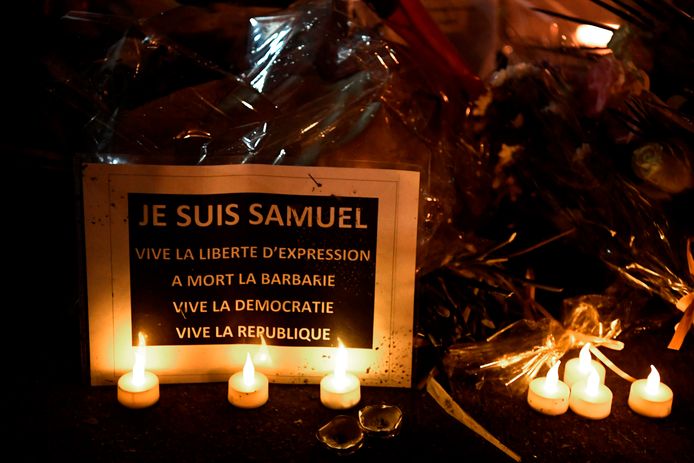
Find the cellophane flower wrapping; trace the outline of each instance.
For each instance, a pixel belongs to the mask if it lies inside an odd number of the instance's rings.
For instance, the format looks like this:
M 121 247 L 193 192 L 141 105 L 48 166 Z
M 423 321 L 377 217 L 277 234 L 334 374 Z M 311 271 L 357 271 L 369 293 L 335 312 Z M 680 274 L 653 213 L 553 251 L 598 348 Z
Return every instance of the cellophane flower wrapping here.
M 595 346 L 618 350 L 623 349 L 623 344 L 616 340 L 632 317 L 630 304 L 618 301 L 614 297 L 599 295 L 586 295 L 567 299 L 563 303 L 564 314 L 561 322 L 549 317 L 534 320 L 522 319 L 508 325 L 483 342 L 459 344 L 450 347 L 444 361 L 448 374 L 452 379 L 474 384 L 477 389 L 486 385 L 490 387 L 518 394 L 524 394 L 530 381 L 540 373 L 561 360 L 568 351 L 589 343 Z
M 418 55 L 391 31 L 389 39 L 381 18 L 361 2 L 314 0 L 301 0 L 286 8 L 254 7 L 222 2 L 191 5 L 173 3 L 159 13 L 140 17 L 148 9 L 134 1 L 128 16 L 107 11 L 72 11 L 63 18 L 66 29 L 75 35 L 77 43 L 87 40 L 104 45 L 101 57 L 93 50 L 96 59 L 59 76 L 78 99 L 86 116 L 83 151 L 87 161 L 105 163 L 179 164 L 186 165 L 260 163 L 265 164 L 388 168 L 420 171 L 421 184 L 418 268 L 437 268 L 447 252 L 444 231 L 460 203 L 458 177 L 461 156 L 460 127 L 468 97 L 462 85 L 445 72 L 431 73 L 431 66 L 443 69 L 435 54 L 429 57 Z
M 148 7 L 138 2 L 123 2 L 120 9 L 99 3 L 99 11 L 73 11 L 62 20 L 77 45 L 88 45 L 85 59 L 53 69 L 67 96 L 85 117 L 81 150 L 91 162 L 201 165 L 239 163 L 416 169 L 421 175 L 416 335 L 422 365 L 438 364 L 444 358 L 450 373 L 474 365 L 496 365 L 480 372 L 492 372 L 504 383 L 517 376 L 519 364 L 525 381 L 543 364 L 577 345 L 567 333 L 592 334 L 598 322 L 585 329 L 558 314 L 565 301 L 587 294 L 625 296 L 633 307 L 621 324 L 648 324 L 638 308 L 644 305 L 638 290 L 674 304 L 692 292 L 692 282 L 686 268 L 686 237 L 692 234 L 690 206 L 694 187 L 690 84 L 681 76 L 666 82 L 672 71 L 653 50 L 666 45 L 630 26 L 619 30 L 608 53 L 565 47 L 539 50 L 516 42 L 510 54 L 500 49 L 497 70 L 487 77 L 481 96 L 448 65 L 443 54 L 393 13 L 395 2 L 376 8 L 380 16 L 361 2 L 301 0 L 286 8 L 210 2 L 201 5 L 166 2 Z M 676 108 L 664 88 L 672 89 L 685 101 Z M 508 363 L 508 355 L 524 359 L 524 364 Z M 682 24 L 678 15 L 668 23 Z
M 513 232 L 536 241 L 563 233 L 560 248 L 556 242 L 533 254 L 559 251 L 547 261 L 524 262 L 533 271 L 534 282 L 515 280 L 517 284 L 497 284 L 497 288 L 506 289 L 505 311 L 516 307 L 517 320 L 492 335 L 484 330 L 448 330 L 448 340 L 463 339 L 466 343 L 452 344 L 445 356 L 446 370 L 456 378 L 475 377 L 481 384 L 490 379 L 512 391 L 521 392 L 544 365 L 548 367 L 583 339 L 574 333 L 593 334 L 608 321 L 577 325 L 576 318 L 562 319 L 555 308 L 583 293 L 619 294 L 620 304 L 631 308 L 618 318 L 621 325 L 639 330 L 664 320 L 649 309 L 645 295 L 655 295 L 666 303 L 665 311 L 675 318 L 691 304 L 692 283 L 691 238 L 694 229 L 690 210 L 694 185 L 693 155 L 694 129 L 691 118 L 691 84 L 683 83 L 682 76 L 657 53 L 680 54 L 666 38 L 676 36 L 691 44 L 691 36 L 682 27 L 688 20 L 685 13 L 668 8 L 642 13 L 655 28 L 644 28 L 645 22 L 627 19 L 607 48 L 593 50 L 565 45 L 552 47 L 512 43 L 498 70 L 487 79 L 487 92 L 470 107 L 468 133 L 490 175 L 488 208 L 482 213 L 476 231 Z M 519 253 L 508 253 L 500 259 L 469 259 L 466 265 L 503 262 L 505 270 L 513 269 L 512 258 Z M 523 289 L 541 282 L 562 289 L 548 299 L 546 288 L 537 287 L 537 295 Z M 496 278 L 496 283 L 513 281 Z

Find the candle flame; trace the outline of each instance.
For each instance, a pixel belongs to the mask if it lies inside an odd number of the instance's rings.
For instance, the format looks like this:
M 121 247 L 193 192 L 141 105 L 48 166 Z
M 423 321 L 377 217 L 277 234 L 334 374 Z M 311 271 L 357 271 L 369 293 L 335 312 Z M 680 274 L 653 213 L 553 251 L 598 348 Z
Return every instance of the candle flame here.
M 545 389 L 549 392 L 556 392 L 558 388 L 558 369 L 561 361 L 557 361 L 550 369 L 547 374 L 545 382 Z
M 271 362 L 269 352 L 267 344 L 263 335 L 261 333 L 261 345 L 255 355 L 253 359 L 255 364 L 268 366 Z
M 648 375 L 645 388 L 646 392 L 650 394 L 657 394 L 660 384 L 660 376 L 656 368 L 651 364 L 651 373 Z
M 138 345 L 135 349 L 135 357 L 133 366 L 132 377 L 132 381 L 134 385 L 139 386 L 143 385 L 145 381 L 145 373 L 146 353 L 145 349 L 146 345 L 145 337 L 143 333 L 139 331 L 138 336 Z
M 592 358 L 590 353 L 590 349 L 591 343 L 586 343 L 581 350 L 579 354 L 579 368 L 584 372 L 588 372 L 590 368 L 592 368 L 591 362 Z
M 249 387 L 255 385 L 255 371 L 253 363 L 251 359 L 250 353 L 247 354 L 245 362 L 243 369 L 243 381 L 244 385 Z
M 601 48 L 607 46 L 613 36 L 613 32 L 606 29 L 586 24 L 582 24 L 577 27 L 575 36 L 578 43 L 580 45 L 588 47 L 597 47 Z M 609 27 L 617 28 L 618 24 L 608 24 Z
M 336 383 L 341 384 L 345 383 L 346 379 L 347 362 L 347 350 L 342 342 L 338 337 L 338 348 L 336 356 L 335 367 L 334 372 L 334 376 Z
M 586 383 L 586 387 L 585 391 L 588 396 L 594 397 L 598 395 L 599 389 L 600 380 L 599 375 L 597 371 L 593 366 L 589 369 L 591 370 L 587 378 Z

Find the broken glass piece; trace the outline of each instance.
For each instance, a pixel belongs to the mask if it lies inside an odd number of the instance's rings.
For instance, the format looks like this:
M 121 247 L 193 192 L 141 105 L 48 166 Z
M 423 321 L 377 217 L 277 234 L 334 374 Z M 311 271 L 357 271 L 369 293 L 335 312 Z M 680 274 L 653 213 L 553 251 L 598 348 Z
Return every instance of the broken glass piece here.
M 384 404 L 378 405 L 368 405 L 359 410 L 358 414 L 359 418 L 359 424 L 367 435 L 388 438 L 396 436 L 399 432 L 403 415 L 400 407 Z
M 319 429 L 316 435 L 317 439 L 327 448 L 335 452 L 340 455 L 347 455 L 352 453 L 359 449 L 363 444 L 364 434 L 355 418 L 345 415 L 338 415 Z

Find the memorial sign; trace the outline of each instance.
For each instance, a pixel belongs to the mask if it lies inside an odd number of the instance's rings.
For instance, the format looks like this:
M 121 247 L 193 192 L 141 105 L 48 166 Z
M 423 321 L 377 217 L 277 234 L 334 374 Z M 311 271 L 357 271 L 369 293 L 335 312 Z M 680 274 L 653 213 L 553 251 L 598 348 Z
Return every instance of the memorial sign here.
M 265 342 L 269 360 L 259 367 L 275 382 L 316 383 L 331 367 L 331 357 L 340 339 L 350 350 L 350 369 L 361 376 L 365 384 L 409 386 L 411 371 L 413 304 L 418 200 L 418 173 L 409 171 L 252 165 L 202 166 L 84 165 L 83 181 L 92 384 L 110 384 L 132 365 L 132 350 L 141 332 L 146 334 L 149 367 L 165 382 L 222 381 L 241 366 L 247 352 L 256 353 Z

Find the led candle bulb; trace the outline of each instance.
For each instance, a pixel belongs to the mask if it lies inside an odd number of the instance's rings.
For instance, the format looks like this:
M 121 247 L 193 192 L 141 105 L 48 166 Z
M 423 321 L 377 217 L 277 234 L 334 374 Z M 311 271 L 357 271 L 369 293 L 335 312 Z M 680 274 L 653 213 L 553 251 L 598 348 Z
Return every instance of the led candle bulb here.
M 267 367 L 271 366 L 271 359 L 268 348 L 267 344 L 263 335 L 261 333 L 261 344 L 258 350 L 253 357 L 253 361 L 254 365 L 257 365 L 263 367 Z
M 334 372 L 325 376 L 320 383 L 320 399 L 324 406 L 333 409 L 345 409 L 350 408 L 355 405 L 360 401 L 360 381 L 356 376 L 346 371 L 348 362 L 347 351 L 342 342 L 338 339 L 339 346 L 337 352 Z
M 159 398 L 159 382 L 158 377 L 153 373 L 145 370 L 146 362 L 145 339 L 142 331 L 138 335 L 138 345 L 135 349 L 135 357 L 132 371 L 127 373 L 119 378 L 117 397 L 119 402 L 126 407 L 134 409 L 146 408 L 156 403 Z
M 535 378 L 529 385 L 527 400 L 529 405 L 534 409 L 544 414 L 551 415 L 559 415 L 564 413 L 568 410 L 570 390 L 566 384 L 558 379 L 558 369 L 561 361 L 557 361 L 549 370 L 546 377 L 542 378 Z
M 574 413 L 589 419 L 602 419 L 610 415 L 613 395 L 610 389 L 605 385 L 600 383 L 600 379 L 598 373 L 595 369 L 591 369 L 587 379 L 576 382 L 572 387 L 569 402 L 569 406 Z
M 262 373 L 255 371 L 255 369 L 249 353 L 247 353 L 245 363 L 242 371 L 236 373 L 231 376 L 228 383 L 228 401 L 234 406 L 247 409 L 260 407 L 266 403 L 269 397 L 269 382 L 267 377 Z
M 581 46 L 590 47 L 603 48 L 607 46 L 611 39 L 614 32 L 611 30 L 587 24 L 582 24 L 577 27 L 575 35 L 576 42 Z M 606 26 L 616 30 L 620 26 L 617 24 L 609 24 Z
M 581 350 L 578 358 L 570 359 L 565 365 L 563 381 L 565 383 L 570 387 L 575 383 L 582 380 L 586 380 L 591 370 L 591 366 L 597 372 L 600 384 L 604 384 L 605 374 L 606 372 L 604 366 L 591 358 L 590 349 L 590 343 L 586 343 Z
M 660 375 L 655 367 L 651 364 L 651 372 L 646 379 L 641 379 L 632 383 L 628 400 L 629 407 L 635 412 L 646 417 L 657 418 L 662 418 L 667 416 L 671 413 L 673 398 L 673 392 L 668 386 L 660 382 Z

